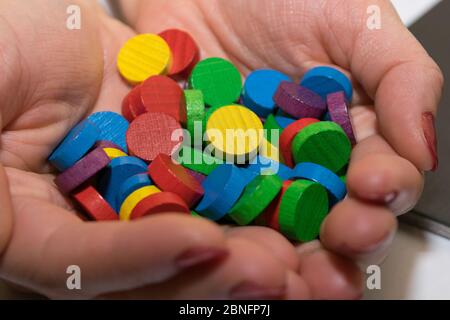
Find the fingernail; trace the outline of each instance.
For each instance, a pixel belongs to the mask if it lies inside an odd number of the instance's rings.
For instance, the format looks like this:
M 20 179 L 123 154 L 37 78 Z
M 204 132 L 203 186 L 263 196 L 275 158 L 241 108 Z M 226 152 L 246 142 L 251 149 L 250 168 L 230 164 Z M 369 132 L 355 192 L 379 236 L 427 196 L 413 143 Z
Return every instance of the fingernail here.
M 216 262 L 218 262 L 224 259 L 228 256 L 228 250 L 220 248 L 206 247 L 196 247 L 187 250 L 178 256 L 175 260 L 175 264 L 178 268 L 183 270 L 191 268 L 195 266 Z
M 436 135 L 435 120 L 434 116 L 431 112 L 427 112 L 422 114 L 422 124 L 425 138 L 427 142 L 429 151 L 433 160 L 433 164 L 431 170 L 432 171 L 436 171 L 438 167 L 438 159 L 437 142 Z
M 271 288 L 265 287 L 255 283 L 248 281 L 244 281 L 238 285 L 233 288 L 230 293 L 230 298 L 238 300 L 275 300 L 280 299 L 284 296 L 286 291 L 285 287 Z

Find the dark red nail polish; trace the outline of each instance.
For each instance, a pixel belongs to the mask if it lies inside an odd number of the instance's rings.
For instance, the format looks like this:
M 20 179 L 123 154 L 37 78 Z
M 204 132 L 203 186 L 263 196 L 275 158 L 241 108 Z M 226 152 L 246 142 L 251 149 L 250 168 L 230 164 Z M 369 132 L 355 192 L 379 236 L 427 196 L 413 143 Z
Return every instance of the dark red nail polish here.
M 437 143 L 435 123 L 435 117 L 431 112 L 427 112 L 422 114 L 422 124 L 425 138 L 427 142 L 430 153 L 433 160 L 433 166 L 431 171 L 436 171 L 438 167 L 438 158 Z
M 238 300 L 275 300 L 282 299 L 286 292 L 285 287 L 272 288 L 264 287 L 258 284 L 248 281 L 244 281 L 238 285 L 233 288 L 230 293 L 230 298 Z
M 187 250 L 178 256 L 175 260 L 175 265 L 180 269 L 188 269 L 195 266 L 217 262 L 218 262 L 224 259 L 228 256 L 228 250 L 220 248 L 204 247 L 195 247 Z

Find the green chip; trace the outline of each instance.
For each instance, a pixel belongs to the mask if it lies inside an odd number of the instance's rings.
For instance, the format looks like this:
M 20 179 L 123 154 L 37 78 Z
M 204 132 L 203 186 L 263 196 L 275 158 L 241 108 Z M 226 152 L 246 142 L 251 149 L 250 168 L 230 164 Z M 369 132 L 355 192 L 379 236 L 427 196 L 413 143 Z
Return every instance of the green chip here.
M 221 58 L 214 57 L 206 59 L 198 63 L 194 68 L 189 79 L 189 85 L 191 89 L 201 90 L 204 96 L 204 100 L 207 105 L 211 107 L 228 105 L 236 102 L 239 98 L 242 88 L 242 78 L 237 68 L 230 62 Z
M 305 242 L 313 240 L 317 238 L 320 232 L 320 227 L 327 214 L 329 209 L 328 196 L 326 189 L 320 185 L 311 181 L 303 180 L 297 180 L 291 184 L 282 197 L 279 212 L 279 219 L 280 229 L 282 233 L 291 239 L 297 241 Z
M 334 172 L 338 172 L 348 164 L 351 152 L 351 144 L 347 136 L 341 127 L 334 122 L 322 121 L 308 126 L 301 130 L 294 139 L 292 145 L 292 151 L 295 163 L 308 162 L 319 164 L 329 169 Z
M 273 114 L 270 114 L 267 118 L 264 123 L 264 129 L 265 137 L 272 145 L 277 146 L 279 145 L 279 138 L 283 129 L 277 122 Z M 278 130 L 278 136 L 276 137 L 271 135 L 275 132 L 272 130 Z
M 230 211 L 229 215 L 234 221 L 240 225 L 247 225 L 260 215 L 270 204 L 273 201 L 280 191 L 282 187 L 282 181 L 277 175 L 260 175 L 250 182 L 245 189 L 243 194 L 239 200 Z
M 186 127 L 190 134 L 193 140 L 195 136 L 195 124 L 198 123 L 202 124 L 205 116 L 205 106 L 202 92 L 199 90 L 186 90 L 184 91 L 186 103 L 187 123 Z M 200 137 L 202 137 L 202 132 L 199 131 Z M 199 130 L 203 128 L 200 124 Z
M 196 212 L 192 210 L 191 213 L 192 216 L 195 217 L 199 217 L 200 219 L 201 215 L 200 215 Z
M 185 146 L 183 146 L 179 153 L 179 156 L 177 160 L 181 165 L 193 171 L 201 173 L 205 175 L 209 175 L 217 166 L 223 163 L 223 161 L 212 156 L 198 149 Z

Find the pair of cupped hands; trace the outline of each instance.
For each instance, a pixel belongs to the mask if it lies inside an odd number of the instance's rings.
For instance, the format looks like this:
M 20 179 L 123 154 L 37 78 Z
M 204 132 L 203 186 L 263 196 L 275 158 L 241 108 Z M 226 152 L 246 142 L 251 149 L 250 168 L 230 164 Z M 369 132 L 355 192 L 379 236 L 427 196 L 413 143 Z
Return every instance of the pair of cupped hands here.
M 6 0 L 0 2 L 0 108 L 1 135 L 0 160 L 0 276 L 8 282 L 53 298 L 262 299 L 361 298 L 364 284 L 363 263 L 376 263 L 385 255 L 397 229 L 396 215 L 407 212 L 418 201 L 423 185 L 423 173 L 437 167 L 436 141 L 433 122 L 440 96 L 443 78 L 438 67 L 403 25 L 389 0 L 143 0 L 123 1 L 122 6 L 128 25 L 108 16 L 94 0 Z M 355 93 L 351 111 L 358 141 L 352 155 L 348 175 L 348 196 L 331 210 L 321 229 L 321 240 L 295 246 L 274 231 L 261 227 L 224 228 L 203 219 L 167 213 L 128 223 L 86 223 L 80 219 L 70 201 L 59 192 L 53 184 L 54 172 L 47 162 L 48 155 L 71 128 L 90 113 L 103 110 L 120 111 L 121 101 L 131 88 L 120 78 L 116 68 L 116 56 L 122 44 L 136 33 L 156 33 L 169 28 L 179 28 L 187 31 L 198 41 L 203 57 L 220 56 L 232 60 L 244 75 L 256 68 L 273 68 L 298 78 L 310 68 L 319 65 L 335 65 L 352 77 Z M 81 30 L 70 30 L 66 28 L 67 7 L 74 4 L 81 6 Z M 68 290 L 66 283 L 70 264 L 81 268 L 81 290 Z M 367 28 L 368 6 L 376 4 L 380 9 L 381 29 Z

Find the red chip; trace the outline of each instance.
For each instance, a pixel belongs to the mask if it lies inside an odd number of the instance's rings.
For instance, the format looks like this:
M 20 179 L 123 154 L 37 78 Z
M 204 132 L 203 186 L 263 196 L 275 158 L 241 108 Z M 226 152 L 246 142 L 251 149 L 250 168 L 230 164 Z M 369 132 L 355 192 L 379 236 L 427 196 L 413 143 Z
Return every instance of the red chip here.
M 200 183 L 182 166 L 174 162 L 170 156 L 163 154 L 156 157 L 149 167 L 149 174 L 153 182 L 163 191 L 174 193 L 178 195 L 187 203 L 189 207 L 193 207 L 200 199 L 204 195 L 204 190 Z
M 141 86 L 141 100 L 147 112 L 160 112 L 165 113 L 171 116 L 181 123 L 186 125 L 186 103 L 184 93 L 176 81 L 166 76 L 152 76 L 145 81 Z
M 190 210 L 182 198 L 175 194 L 170 192 L 161 192 L 149 196 L 140 201 L 133 210 L 130 217 L 131 220 L 135 220 L 149 215 L 161 213 L 184 213 L 189 214 Z
M 258 218 L 257 222 L 265 226 L 270 227 L 275 230 L 280 231 L 279 220 L 279 209 L 283 195 L 292 183 L 292 181 L 288 180 L 283 182 L 282 188 L 280 192 L 277 196 L 272 202 Z
M 125 118 L 130 122 L 131 122 L 137 117 L 142 114 L 146 112 L 146 110 L 142 102 L 141 97 L 141 86 L 137 86 L 132 89 L 124 99 L 122 105 L 122 113 Z
M 294 162 L 292 154 L 292 150 L 291 146 L 294 139 L 299 132 L 307 126 L 311 124 L 319 122 L 319 120 L 312 118 L 304 118 L 299 120 L 298 120 L 286 127 L 282 132 L 280 136 L 279 143 L 280 150 L 285 164 L 290 167 L 294 167 Z
M 187 33 L 181 30 L 175 29 L 170 29 L 163 32 L 159 34 L 168 44 L 172 52 L 172 63 L 169 71 L 169 75 L 172 76 L 181 75 L 179 76 L 187 77 L 193 68 L 199 60 L 200 55 L 198 47 L 193 38 Z
M 95 188 L 89 185 L 90 186 L 85 187 L 73 194 L 73 198 L 77 201 L 84 210 L 93 220 L 98 221 L 112 221 L 119 220 L 119 216 L 100 194 L 99 194 Z
M 172 155 L 181 147 L 183 140 L 181 125 L 172 117 L 164 113 L 151 112 L 140 115 L 130 125 L 126 135 L 127 146 L 131 155 L 138 157 L 148 162 L 152 161 L 160 154 Z

